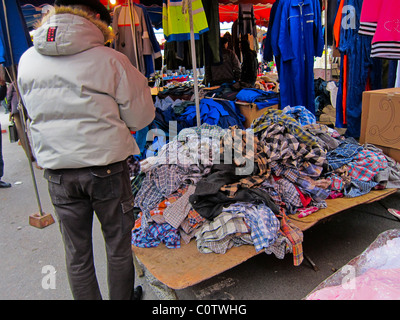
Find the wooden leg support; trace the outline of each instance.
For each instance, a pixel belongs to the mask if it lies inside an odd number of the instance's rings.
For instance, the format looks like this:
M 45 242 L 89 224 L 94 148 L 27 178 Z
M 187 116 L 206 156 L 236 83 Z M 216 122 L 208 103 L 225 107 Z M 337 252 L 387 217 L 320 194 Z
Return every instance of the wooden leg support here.
M 307 255 L 303 252 L 303 257 L 304 255 L 305 260 L 307 260 L 309 264 L 310 264 L 314 271 L 319 271 L 319 269 L 309 256 Z
M 138 276 L 138 277 L 142 277 L 144 276 L 144 272 L 142 267 L 140 263 L 138 261 L 134 253 L 132 253 L 133 257 L 133 259 L 135 270 Z
M 146 280 L 146 281 L 158 298 L 162 300 L 178 300 L 178 298 L 174 289 L 170 288 L 166 285 L 157 279 L 147 270 L 145 266 L 141 264 L 139 260 L 134 255 L 134 259 L 135 267 L 138 273 L 137 273 L 139 277 L 145 276 Z
M 363 211 L 363 213 L 364 213 L 375 216 L 386 219 L 394 221 L 400 221 L 400 218 L 396 217 L 397 216 L 392 215 L 389 217 L 379 214 L 371 213 L 373 212 Z M 387 211 L 391 210 L 381 201 L 376 201 L 376 203 L 377 203 L 383 207 L 386 211 Z

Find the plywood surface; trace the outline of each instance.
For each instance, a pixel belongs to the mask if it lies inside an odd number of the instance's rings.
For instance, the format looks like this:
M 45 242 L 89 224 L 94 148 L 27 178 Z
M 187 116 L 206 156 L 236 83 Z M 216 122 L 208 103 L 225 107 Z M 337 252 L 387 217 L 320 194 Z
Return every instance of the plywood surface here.
M 229 249 L 225 254 L 217 254 L 213 253 L 205 254 L 199 252 L 196 245 L 196 241 L 192 240 L 189 244 L 182 243 L 180 249 L 168 249 L 162 244 L 157 247 L 151 248 L 142 248 L 131 246 L 136 256 L 151 274 L 160 281 L 172 289 L 182 289 L 196 284 L 213 277 L 238 265 L 258 254 L 253 246 L 246 245 Z M 304 231 L 316 224 L 319 221 L 335 214 L 363 203 L 368 203 L 382 199 L 396 192 L 398 189 L 386 189 L 378 191 L 372 191 L 366 195 L 355 198 L 340 198 L 332 200 L 327 200 L 328 208 L 320 210 L 304 218 L 297 218 L 290 216 L 292 220 L 300 229 Z

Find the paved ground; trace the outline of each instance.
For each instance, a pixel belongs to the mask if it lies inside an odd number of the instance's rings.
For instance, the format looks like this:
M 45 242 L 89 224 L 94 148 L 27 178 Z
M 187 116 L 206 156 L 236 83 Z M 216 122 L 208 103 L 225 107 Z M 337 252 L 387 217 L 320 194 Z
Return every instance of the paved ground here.
M 380 202 L 367 205 L 362 205 L 334 216 L 330 221 L 317 225 L 304 233 L 304 251 L 311 257 L 320 270 L 315 272 L 306 261 L 299 267 L 293 267 L 291 254 L 282 260 L 265 254 L 261 254 L 238 266 L 220 275 L 189 288 L 177 291 L 178 298 L 182 300 L 191 299 L 203 299 L 294 300 L 302 299 L 320 283 L 338 269 L 363 251 L 383 231 L 400 227 L 400 222 L 392 217 L 382 205 L 400 209 L 400 191 Z M 39 211 L 33 186 L 33 182 L 27 160 L 21 146 L 8 140 L 8 133 L 3 133 L 3 155 L 5 163 L 5 173 L 3 180 L 12 183 L 12 188 L 0 190 L 0 274 L 0 299 L 51 300 L 72 300 L 65 269 L 63 246 L 57 223 L 40 230 L 29 225 L 28 216 Z M 94 241 L 94 252 L 99 283 L 105 299 L 107 299 L 106 271 L 104 243 L 98 221 L 95 220 L 93 237 Z M 46 182 L 42 176 L 43 172 L 35 168 L 34 170 L 42 206 L 44 212 L 54 214 L 48 195 Z M 158 299 L 143 277 L 137 279 L 136 283 L 144 285 L 144 300 Z M 8 128 L 8 116 L 0 109 L 0 118 L 3 130 Z M 55 272 L 55 282 L 44 281 L 49 274 L 45 266 L 51 266 Z M 42 284 L 47 285 L 55 284 L 55 288 L 44 289 Z

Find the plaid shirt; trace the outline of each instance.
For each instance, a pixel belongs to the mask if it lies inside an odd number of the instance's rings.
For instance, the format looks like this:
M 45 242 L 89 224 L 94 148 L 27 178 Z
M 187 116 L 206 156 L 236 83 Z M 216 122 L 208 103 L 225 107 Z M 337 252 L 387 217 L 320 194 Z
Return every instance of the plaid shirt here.
M 193 209 L 191 209 L 188 214 L 186 218 L 181 224 L 179 229 L 180 231 L 181 238 L 185 243 L 189 243 L 191 239 L 195 236 L 195 232 L 196 233 L 198 228 L 202 226 L 202 224 L 207 220 L 204 218 Z
M 342 142 L 338 147 L 332 150 L 327 153 L 327 158 L 330 170 L 334 170 L 337 169 L 347 164 L 352 161 L 357 154 L 364 148 L 356 142 L 353 138 L 348 138 Z
M 321 124 L 318 124 L 314 123 L 316 124 L 311 124 L 303 126 L 303 129 L 309 132 L 315 136 L 318 140 L 320 145 L 321 146 L 326 150 L 328 151 L 337 148 L 343 138 L 336 130 L 332 129 L 325 125 Z
M 286 106 L 282 111 L 283 113 L 288 115 L 295 119 L 303 126 L 316 123 L 316 118 L 314 114 L 313 114 L 303 106 L 293 106 L 295 107 Z
M 292 253 L 292 245 L 288 238 L 283 234 L 281 230 L 279 230 L 278 235 L 276 240 L 272 245 L 267 248 L 265 248 L 265 252 L 268 254 L 273 254 L 279 259 L 283 259 L 287 253 Z
M 234 246 L 238 246 L 246 244 L 252 244 L 252 241 L 249 228 L 245 223 L 243 214 L 232 214 L 228 212 L 223 212 L 212 220 L 214 221 L 207 220 L 197 232 L 196 235 L 197 247 L 200 252 L 205 253 L 225 253 L 226 251 Z
M 150 217 L 150 211 L 156 207 L 164 198 L 169 196 L 177 190 L 183 183 L 187 174 L 184 169 L 176 165 L 161 165 L 147 172 L 142 184 L 141 188 L 137 194 L 135 200 L 135 206 L 141 209 L 143 214 L 142 217 L 142 226 L 145 226 Z
M 236 127 L 230 127 L 221 141 L 220 149 L 221 161 L 226 162 L 227 161 L 231 161 L 240 169 L 248 168 L 249 164 L 253 164 L 251 172 L 247 172 L 239 182 L 223 186 L 220 190 L 226 192 L 229 197 L 234 197 L 239 188 L 251 188 L 259 185 L 269 176 L 270 172 L 267 166 L 267 159 L 257 138 L 249 131 L 239 129 Z M 233 156 L 229 159 L 225 159 L 227 154 Z
M 240 202 L 233 204 L 228 207 L 223 209 L 223 212 L 231 212 L 235 214 L 243 213 L 246 224 L 250 227 L 251 233 L 251 237 L 254 245 L 257 252 L 267 248 L 274 243 L 277 238 L 277 235 L 280 228 L 280 224 L 277 218 L 270 208 L 263 204 L 255 204 Z
M 369 193 L 377 184 L 379 183 L 371 180 L 369 181 L 356 180 L 352 178 L 350 184 L 344 188 L 344 195 L 349 198 L 356 197 Z
M 296 226 L 292 222 L 286 215 L 284 209 L 281 209 L 281 213 L 277 216 L 280 220 L 281 226 L 280 230 L 281 230 L 285 237 L 287 237 L 292 245 L 293 260 L 294 266 L 299 266 L 302 262 L 304 258 L 302 245 L 303 239 L 303 234 L 301 230 Z
M 292 117 L 288 115 L 283 114 L 282 110 L 270 109 L 260 117 L 252 122 L 251 128 L 257 133 L 263 131 L 271 125 L 275 123 L 280 125 L 284 127 L 301 142 L 302 142 L 313 147 L 315 146 L 318 147 L 318 140 L 311 134 L 302 128 L 301 124 Z
M 326 153 L 319 145 L 312 143 L 311 144 L 302 140 L 297 136 L 288 130 L 288 128 L 280 124 L 271 124 L 270 126 L 259 132 L 260 138 L 260 142 L 268 159 L 271 161 L 277 161 L 286 165 L 300 169 L 304 161 L 305 162 L 309 162 L 318 166 L 326 166 Z
M 195 185 L 190 185 L 176 201 L 171 204 L 165 209 L 163 214 L 166 222 L 175 228 L 179 228 L 179 227 L 188 215 L 192 207 L 189 201 L 189 196 L 194 193 L 195 189 Z
M 388 165 L 386 158 L 383 154 L 378 153 L 368 150 L 361 150 L 348 165 L 349 169 L 349 175 L 353 178 L 357 180 L 365 181 L 369 181 L 373 179 L 376 174 L 380 171 L 386 169 Z
M 142 228 L 134 229 L 132 232 L 131 243 L 136 246 L 144 248 L 157 247 L 161 242 L 165 244 L 167 248 L 180 248 L 180 236 L 178 230 L 174 228 L 167 223 L 161 224 L 154 223 L 149 225 L 146 229 Z

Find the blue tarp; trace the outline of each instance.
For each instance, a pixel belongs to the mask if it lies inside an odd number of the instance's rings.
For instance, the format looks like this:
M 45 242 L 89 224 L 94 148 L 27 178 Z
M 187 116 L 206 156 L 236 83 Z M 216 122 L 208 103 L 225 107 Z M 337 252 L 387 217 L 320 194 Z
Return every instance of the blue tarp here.
M 20 6 L 19 0 L 2 0 L 0 7 L 0 63 L 7 67 L 11 66 L 14 61 L 14 64 L 18 64 L 19 60 L 22 55 L 32 44 L 32 43 Z M 13 59 L 11 59 L 6 23 L 6 18 L 8 23 L 8 27 L 10 31 L 12 54 Z M 7 18 L 5 15 L 3 4 L 6 5 Z

